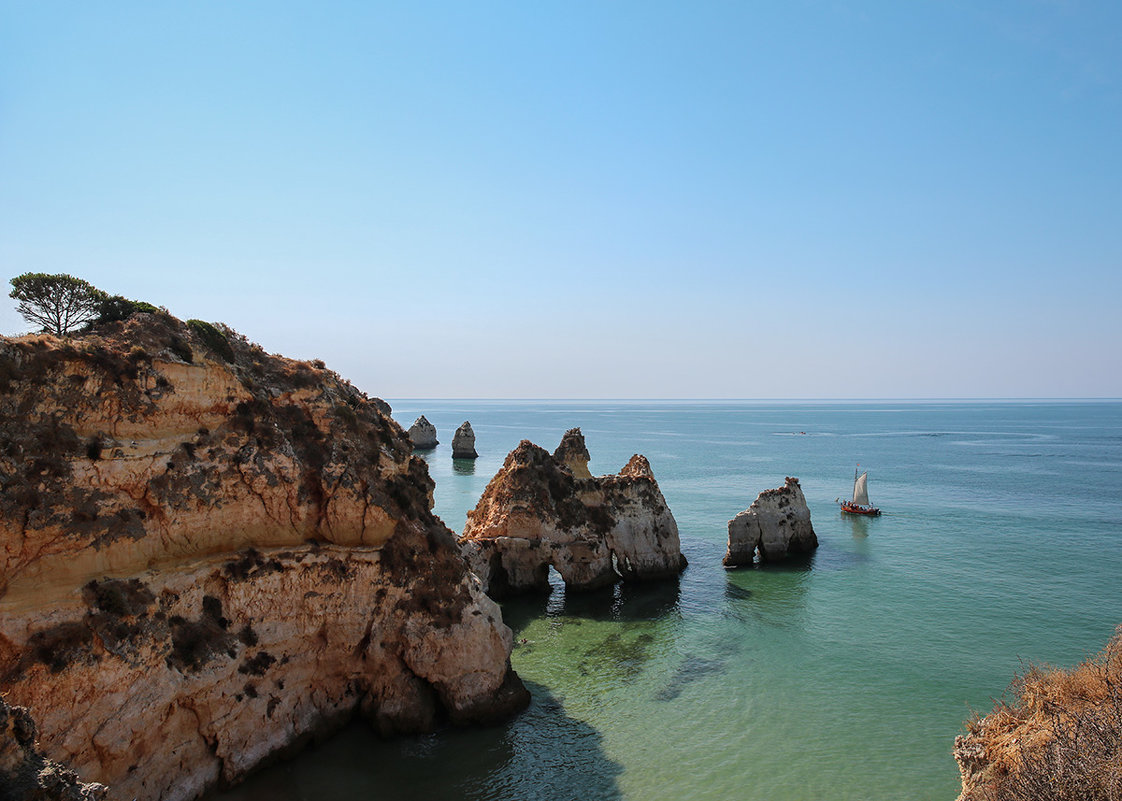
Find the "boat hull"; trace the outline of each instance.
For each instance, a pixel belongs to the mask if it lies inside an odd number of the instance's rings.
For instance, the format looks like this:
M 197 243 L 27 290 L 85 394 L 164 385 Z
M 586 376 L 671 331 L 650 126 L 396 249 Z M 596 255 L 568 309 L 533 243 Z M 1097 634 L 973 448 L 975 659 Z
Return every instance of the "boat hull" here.
M 881 513 L 880 509 L 872 506 L 860 506 L 851 502 L 843 502 L 841 505 L 841 511 L 851 514 L 855 514 L 869 516 L 879 516 Z

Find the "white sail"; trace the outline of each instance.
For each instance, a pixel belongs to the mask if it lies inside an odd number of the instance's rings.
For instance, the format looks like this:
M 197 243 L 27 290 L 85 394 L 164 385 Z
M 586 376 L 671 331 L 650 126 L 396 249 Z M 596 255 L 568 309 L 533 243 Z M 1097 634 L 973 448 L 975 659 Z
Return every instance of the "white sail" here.
M 863 472 L 855 480 L 853 495 L 853 503 L 862 506 L 870 506 L 869 501 L 867 487 L 867 472 Z

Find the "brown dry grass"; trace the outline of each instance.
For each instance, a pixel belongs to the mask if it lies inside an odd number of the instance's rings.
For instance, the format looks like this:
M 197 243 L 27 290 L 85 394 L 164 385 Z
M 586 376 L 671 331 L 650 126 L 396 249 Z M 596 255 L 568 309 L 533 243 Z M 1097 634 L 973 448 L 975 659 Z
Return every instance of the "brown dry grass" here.
M 1101 654 L 1068 670 L 1030 665 L 1013 682 L 1005 698 L 985 717 L 976 716 L 967 723 L 967 740 L 982 749 L 985 764 L 971 798 L 989 801 L 1122 801 L 1122 627 L 1118 628 Z

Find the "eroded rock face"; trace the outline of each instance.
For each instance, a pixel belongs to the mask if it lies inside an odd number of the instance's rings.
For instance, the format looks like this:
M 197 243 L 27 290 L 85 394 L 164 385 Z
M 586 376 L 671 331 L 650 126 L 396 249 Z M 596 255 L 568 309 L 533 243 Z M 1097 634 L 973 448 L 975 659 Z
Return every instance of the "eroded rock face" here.
M 797 478 L 787 477 L 784 487 L 762 491 L 748 509 L 738 514 L 728 524 L 729 539 L 728 550 L 722 562 L 727 566 L 751 565 L 758 554 L 760 562 L 770 562 L 812 552 L 819 545 L 811 524 L 810 513 Z
M 415 449 L 425 450 L 435 448 L 438 444 L 436 427 L 422 414 L 414 422 L 407 432 L 409 437 L 412 442 Z
M 218 343 L 172 317 L 137 315 L 71 341 L 42 336 L 0 340 L 0 652 L 0 690 L 9 703 L 27 707 L 38 724 L 41 751 L 89 780 L 108 784 L 114 797 L 176 801 L 193 798 L 214 783 L 235 781 L 260 762 L 362 712 L 384 733 L 428 731 L 440 721 L 489 722 L 519 709 L 529 698 L 508 665 L 512 636 L 459 553 L 454 537 L 432 513 L 432 482 L 406 435 L 377 403 L 321 366 L 270 356 L 227 329 Z
M 469 421 L 465 421 L 455 432 L 452 442 L 452 455 L 454 459 L 465 458 L 479 458 L 475 448 L 475 436 Z
M 675 521 L 643 456 L 635 455 L 618 475 L 579 477 L 569 464 L 582 464 L 587 474 L 587 450 L 578 428 L 567 433 L 558 454 L 571 458 L 565 463 L 525 439 L 510 453 L 469 517 L 459 544 L 491 596 L 548 589 L 548 571 L 551 564 L 572 589 L 592 589 L 616 582 L 673 577 L 686 566 Z

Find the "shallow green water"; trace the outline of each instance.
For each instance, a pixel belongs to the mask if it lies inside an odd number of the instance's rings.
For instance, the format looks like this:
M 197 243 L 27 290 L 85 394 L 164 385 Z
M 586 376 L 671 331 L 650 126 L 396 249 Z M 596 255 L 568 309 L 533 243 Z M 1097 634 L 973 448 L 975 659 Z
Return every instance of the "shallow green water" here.
M 743 799 L 754 801 L 953 799 L 959 786 L 950 746 L 971 709 L 987 709 L 1025 659 L 1067 665 L 1098 651 L 1122 618 L 1122 403 L 815 403 L 501 402 L 397 401 L 393 416 L 406 427 L 422 412 L 437 426 L 442 445 L 426 457 L 436 484 L 436 511 L 456 533 L 508 451 L 526 437 L 552 450 L 567 427 L 583 427 L 594 473 L 616 472 L 635 451 L 647 455 L 676 519 L 690 566 L 678 581 L 567 597 L 564 592 L 503 605 L 518 642 L 511 659 L 535 697 L 530 710 L 508 725 L 382 743 L 359 724 L 289 763 L 268 769 L 219 799 Z M 776 569 L 723 570 L 728 519 L 789 474 L 800 477 L 821 547 L 809 561 Z M 870 470 L 870 497 L 886 514 L 873 520 L 841 516 L 833 500 L 849 491 L 856 462 Z M 474 464 L 450 459 L 451 433 L 470 418 L 481 457 Z

